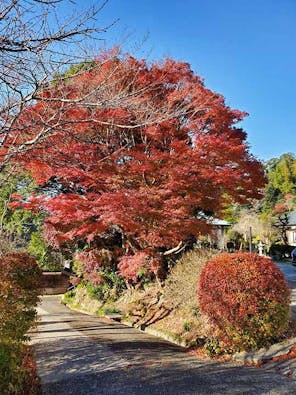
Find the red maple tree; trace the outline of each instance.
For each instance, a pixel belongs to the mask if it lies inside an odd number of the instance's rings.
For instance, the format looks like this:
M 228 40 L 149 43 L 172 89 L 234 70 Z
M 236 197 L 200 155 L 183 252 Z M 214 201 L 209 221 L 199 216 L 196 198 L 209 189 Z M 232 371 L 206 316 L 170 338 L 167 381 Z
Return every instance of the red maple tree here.
M 206 88 L 202 80 L 191 71 L 189 64 L 166 59 L 161 63 L 148 64 L 143 60 L 137 60 L 129 55 L 121 58 L 117 56 L 109 59 L 99 58 L 94 63 L 94 67 L 81 74 L 54 83 L 40 94 L 40 101 L 24 111 L 11 136 L 15 147 L 13 158 L 22 167 L 30 171 L 38 184 L 56 192 L 33 196 L 29 207 L 42 206 L 49 214 L 45 224 L 45 232 L 49 241 L 57 247 L 67 243 L 84 248 L 77 253 L 89 273 L 99 272 L 104 265 L 117 265 L 123 276 L 135 282 L 139 273 L 159 273 L 168 250 L 208 231 L 207 215 L 219 216 L 228 201 L 244 202 L 249 198 L 259 197 L 258 189 L 263 186 L 263 172 L 261 164 L 249 153 L 245 132 L 235 125 L 247 114 L 227 107 L 222 96 Z M 45 126 L 50 130 L 49 134 L 44 133 Z

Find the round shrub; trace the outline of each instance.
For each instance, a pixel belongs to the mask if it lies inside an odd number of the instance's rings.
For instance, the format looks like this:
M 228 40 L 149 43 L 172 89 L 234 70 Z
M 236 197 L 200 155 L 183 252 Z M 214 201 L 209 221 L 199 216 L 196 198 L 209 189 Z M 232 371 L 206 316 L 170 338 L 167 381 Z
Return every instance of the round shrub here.
M 231 352 L 236 351 L 257 349 L 271 343 L 282 335 L 286 328 L 289 318 L 290 291 L 282 273 L 270 259 L 256 254 L 244 253 L 235 253 L 233 254 L 222 254 L 215 257 L 204 266 L 200 276 L 198 293 L 200 309 L 209 319 L 213 330 L 211 334 L 212 342 L 218 340 L 223 349 Z

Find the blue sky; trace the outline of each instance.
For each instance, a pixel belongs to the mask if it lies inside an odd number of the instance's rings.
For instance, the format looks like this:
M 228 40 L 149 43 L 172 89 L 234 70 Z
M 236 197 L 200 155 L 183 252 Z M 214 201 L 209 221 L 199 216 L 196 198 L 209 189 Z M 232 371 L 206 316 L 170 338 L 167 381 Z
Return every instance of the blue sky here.
M 100 14 L 99 23 L 106 25 L 119 17 L 119 22 L 103 36 L 107 47 L 120 43 L 124 48 L 133 52 L 139 57 L 147 57 L 151 60 L 169 56 L 175 59 L 189 62 L 193 70 L 205 79 L 206 86 L 224 95 L 229 106 L 246 111 L 251 115 L 241 124 L 247 132 L 251 152 L 260 159 L 266 160 L 286 152 L 296 152 L 296 29 L 296 0 L 138 0 L 110 0 Z M 92 0 L 76 0 L 77 9 L 90 5 Z

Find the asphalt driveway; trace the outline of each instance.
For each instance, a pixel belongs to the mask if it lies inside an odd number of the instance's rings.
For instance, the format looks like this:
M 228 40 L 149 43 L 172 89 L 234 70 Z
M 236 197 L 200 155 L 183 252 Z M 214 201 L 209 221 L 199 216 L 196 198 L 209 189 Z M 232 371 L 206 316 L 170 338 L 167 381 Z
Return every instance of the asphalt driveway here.
M 38 372 L 41 378 L 43 394 L 61 395 L 118 394 L 128 395 L 133 394 L 238 394 L 296 394 L 296 382 L 277 373 L 262 369 L 246 367 L 227 363 L 200 360 L 185 353 L 184 349 L 157 338 L 118 323 L 71 311 L 60 303 L 59 297 L 53 296 L 43 298 L 42 303 L 39 308 L 40 322 L 38 332 L 34 333 L 32 341 L 36 355 Z
M 290 307 L 291 312 L 291 316 L 292 320 L 296 321 L 296 267 L 289 263 L 277 263 L 277 265 L 280 269 L 284 275 L 286 279 L 291 290 L 291 305 L 290 303 L 291 309 Z

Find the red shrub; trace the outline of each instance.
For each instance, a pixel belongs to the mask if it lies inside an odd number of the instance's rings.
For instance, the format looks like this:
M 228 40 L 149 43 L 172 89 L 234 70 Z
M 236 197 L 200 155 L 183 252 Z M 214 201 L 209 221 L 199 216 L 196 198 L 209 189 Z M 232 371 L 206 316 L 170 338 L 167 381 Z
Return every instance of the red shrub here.
M 0 253 L 0 359 L 0 394 L 17 394 L 21 395 L 29 393 L 33 395 L 38 393 L 38 383 L 32 357 L 27 353 L 22 341 L 27 339 L 26 333 L 34 323 L 36 317 L 36 313 L 35 309 L 38 299 L 40 280 L 40 271 L 35 260 L 27 254 L 22 252 Z
M 200 309 L 209 319 L 213 328 L 213 335 L 221 341 L 225 346 L 232 350 L 254 349 L 267 345 L 282 334 L 287 325 L 289 314 L 290 291 L 282 273 L 270 259 L 255 254 L 243 253 L 222 254 L 207 262 L 201 273 L 198 290 Z
M 41 273 L 34 258 L 31 257 L 26 253 L 19 252 L 0 254 L 0 276 L 1 280 L 0 285 L 0 338 L 4 339 L 8 338 L 21 340 L 26 337 L 25 334 L 32 324 L 36 314 L 35 309 L 38 299 Z
M 25 378 L 21 390 L 17 392 L 17 395 L 28 395 L 26 394 L 35 395 L 41 395 L 40 380 L 37 374 L 37 369 L 36 364 L 32 350 L 32 349 L 27 346 L 25 349 L 26 352 L 22 362 L 22 369 L 24 370 L 25 374 Z
M 143 275 L 148 276 L 152 274 L 152 273 L 157 274 L 160 269 L 160 260 L 155 256 L 151 256 L 150 252 L 143 251 L 139 251 L 132 255 L 128 256 L 126 255 L 121 258 L 118 265 L 119 270 L 122 277 L 130 281 L 135 283 L 139 281 L 140 277 Z
M 36 261 L 33 257 L 28 254 L 24 252 L 11 252 L 11 253 L 0 254 L 0 276 L 3 281 L 9 281 L 13 286 L 15 290 L 19 288 L 28 293 L 35 293 L 40 285 L 40 278 L 41 272 L 38 266 Z

